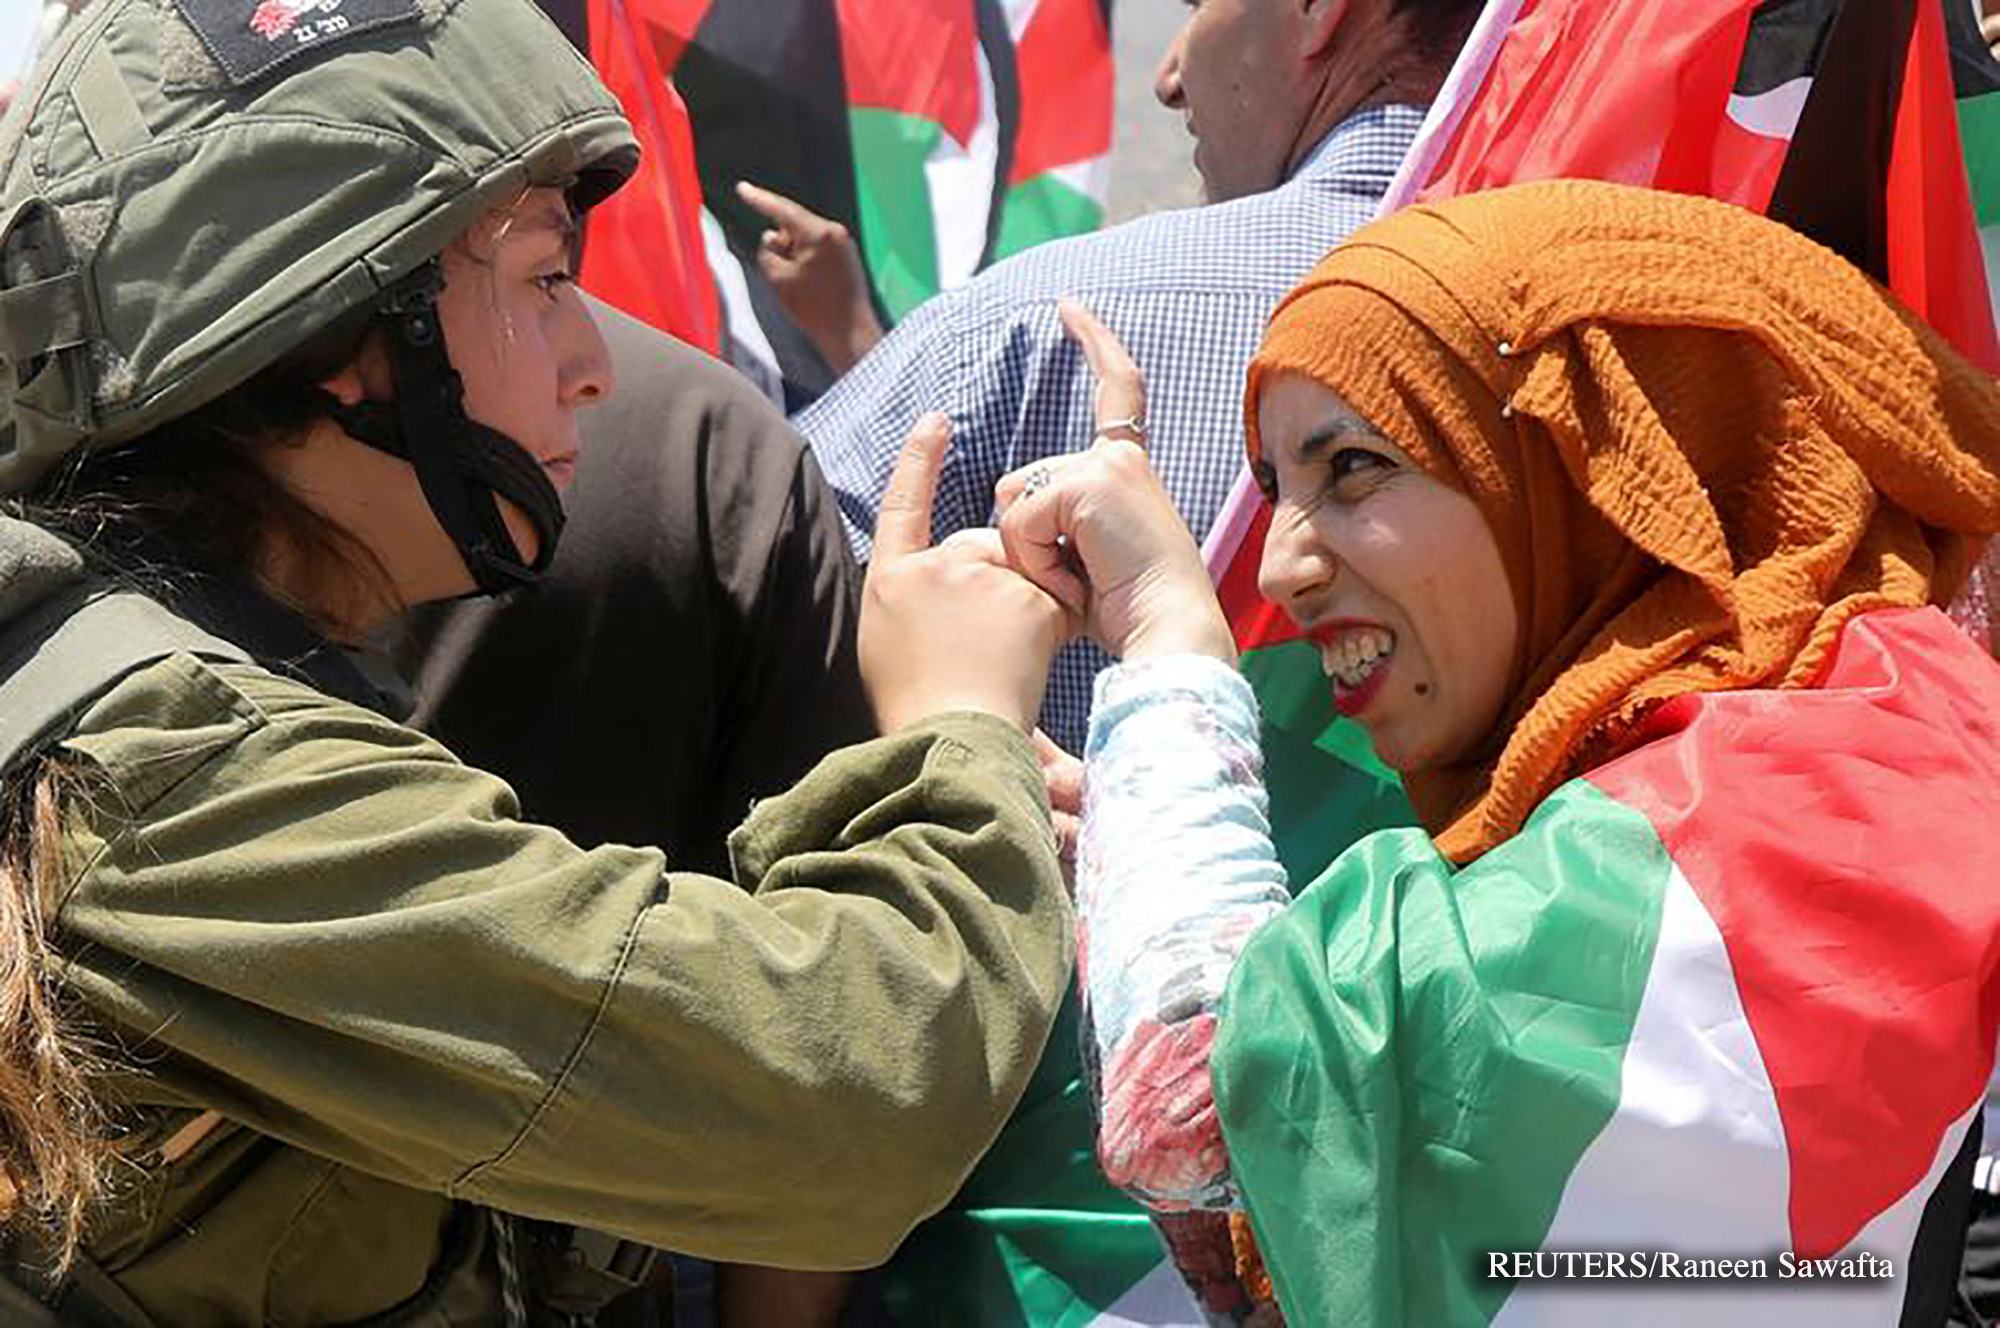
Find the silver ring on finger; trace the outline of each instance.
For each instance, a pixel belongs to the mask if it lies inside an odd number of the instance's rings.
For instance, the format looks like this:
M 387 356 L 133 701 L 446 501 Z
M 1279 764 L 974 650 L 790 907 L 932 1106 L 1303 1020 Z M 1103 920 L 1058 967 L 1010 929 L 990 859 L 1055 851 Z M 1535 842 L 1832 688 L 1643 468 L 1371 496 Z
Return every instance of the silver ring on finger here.
M 1104 423 L 1098 426 L 1097 436 L 1101 438 L 1122 438 L 1133 443 L 1142 448 L 1146 446 L 1149 434 L 1147 425 L 1143 417 L 1136 415 Z

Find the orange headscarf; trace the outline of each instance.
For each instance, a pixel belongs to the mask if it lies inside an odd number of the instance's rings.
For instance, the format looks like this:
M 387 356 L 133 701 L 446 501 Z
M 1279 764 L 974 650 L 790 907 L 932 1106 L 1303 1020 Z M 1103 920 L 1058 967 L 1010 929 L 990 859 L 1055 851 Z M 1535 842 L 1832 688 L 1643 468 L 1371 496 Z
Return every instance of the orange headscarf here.
M 1250 369 L 1246 425 L 1256 450 L 1258 394 L 1273 373 L 1299 373 L 1330 388 L 1431 474 L 1471 496 L 1495 535 L 1517 603 L 1520 631 L 1504 718 L 1486 749 L 1457 766 L 1409 775 L 1405 787 L 1445 855 L 1465 863 L 1511 836 L 1556 785 L 1621 752 L 1648 710 L 1681 693 L 1814 684 L 1844 623 L 1861 611 L 1946 602 L 1964 580 L 1980 540 L 2000 529 L 2000 388 L 1836 254 L 1734 205 L 1613 185 L 1569 181 L 1532 184 L 1405 210 L 1355 233 L 1282 304 Z

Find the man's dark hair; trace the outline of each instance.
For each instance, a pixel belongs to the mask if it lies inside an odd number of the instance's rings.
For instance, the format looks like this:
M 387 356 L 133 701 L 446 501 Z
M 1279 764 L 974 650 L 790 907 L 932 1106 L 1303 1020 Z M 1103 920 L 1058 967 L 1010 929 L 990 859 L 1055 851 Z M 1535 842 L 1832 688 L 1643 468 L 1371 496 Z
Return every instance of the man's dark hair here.
M 1443 70 L 1448 70 L 1468 37 L 1483 7 L 1483 0 L 1395 0 L 1393 13 L 1409 15 L 1415 40 L 1422 58 Z

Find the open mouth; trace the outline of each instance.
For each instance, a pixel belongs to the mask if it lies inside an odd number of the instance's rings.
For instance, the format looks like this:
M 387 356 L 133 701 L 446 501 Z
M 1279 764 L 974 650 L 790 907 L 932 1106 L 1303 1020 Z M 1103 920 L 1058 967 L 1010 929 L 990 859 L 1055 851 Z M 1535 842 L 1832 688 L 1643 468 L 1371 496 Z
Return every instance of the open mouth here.
M 1383 629 L 1364 629 L 1345 633 L 1323 650 L 1322 659 L 1327 675 L 1337 683 L 1349 688 L 1359 687 L 1393 655 L 1395 642 L 1393 634 Z
M 1384 683 L 1395 651 L 1396 637 L 1388 629 L 1372 626 L 1344 626 L 1318 629 L 1309 634 L 1320 648 L 1323 669 L 1333 686 L 1335 708 L 1344 715 L 1352 716 L 1365 709 Z

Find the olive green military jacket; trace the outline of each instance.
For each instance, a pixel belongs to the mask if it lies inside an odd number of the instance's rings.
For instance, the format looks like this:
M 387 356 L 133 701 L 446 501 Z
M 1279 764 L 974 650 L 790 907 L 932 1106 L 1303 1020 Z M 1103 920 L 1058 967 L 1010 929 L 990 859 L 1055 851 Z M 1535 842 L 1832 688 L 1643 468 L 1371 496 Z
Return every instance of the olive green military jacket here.
M 162 1324 L 332 1323 L 377 1313 L 416 1294 L 441 1254 L 452 1199 L 564 1221 L 714 1258 L 820 1269 L 873 1265 L 952 1194 L 1024 1089 L 1068 980 L 1070 921 L 1036 762 L 1023 735 L 990 715 L 954 714 L 831 756 L 789 794 L 763 802 L 730 842 L 738 883 L 670 871 L 659 851 L 608 847 L 584 853 L 555 831 L 517 822 L 511 791 L 412 730 L 252 666 L 206 663 L 183 653 L 133 673 L 89 708 L 56 750 L 81 760 L 91 782 L 73 806 L 52 914 L 63 984 L 112 1043 L 107 1097 L 136 1109 L 132 1174 L 87 1249 Z M 169 1163 L 162 1148 L 211 1109 L 226 1122 Z

